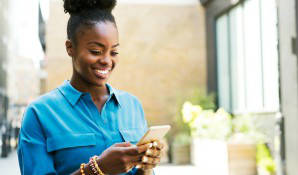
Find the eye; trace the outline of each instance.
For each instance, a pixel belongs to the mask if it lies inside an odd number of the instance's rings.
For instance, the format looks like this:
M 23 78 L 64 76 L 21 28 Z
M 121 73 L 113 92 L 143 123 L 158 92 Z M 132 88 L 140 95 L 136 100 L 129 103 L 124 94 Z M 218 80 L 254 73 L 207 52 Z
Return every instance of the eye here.
M 90 53 L 94 55 L 101 55 L 103 52 L 99 50 L 90 50 Z
M 119 53 L 115 51 L 112 51 L 111 54 L 113 56 L 117 56 Z

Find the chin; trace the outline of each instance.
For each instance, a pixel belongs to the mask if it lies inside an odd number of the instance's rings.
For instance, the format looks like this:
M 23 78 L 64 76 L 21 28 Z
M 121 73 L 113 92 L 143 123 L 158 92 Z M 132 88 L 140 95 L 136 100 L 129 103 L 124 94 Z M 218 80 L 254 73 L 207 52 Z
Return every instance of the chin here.
M 94 85 L 95 84 L 97 86 L 105 86 L 107 82 L 107 80 L 105 80 L 97 81 L 99 80 L 95 81 Z

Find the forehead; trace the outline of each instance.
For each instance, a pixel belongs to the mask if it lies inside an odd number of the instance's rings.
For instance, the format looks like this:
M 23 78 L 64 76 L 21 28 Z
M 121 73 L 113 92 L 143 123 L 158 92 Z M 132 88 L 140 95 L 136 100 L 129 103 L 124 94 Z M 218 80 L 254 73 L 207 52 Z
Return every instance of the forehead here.
M 118 31 L 114 23 L 110 22 L 100 22 L 93 25 L 84 25 L 80 27 L 77 33 L 77 37 L 76 37 L 79 44 L 82 44 L 87 43 L 91 41 L 96 41 L 103 42 L 103 44 L 112 44 L 110 45 L 118 44 Z

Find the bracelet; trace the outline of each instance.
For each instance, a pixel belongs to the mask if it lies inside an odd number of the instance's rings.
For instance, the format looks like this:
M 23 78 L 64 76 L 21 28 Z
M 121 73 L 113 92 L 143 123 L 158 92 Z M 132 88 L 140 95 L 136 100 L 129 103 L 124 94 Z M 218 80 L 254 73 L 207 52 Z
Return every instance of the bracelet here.
M 93 159 L 92 161 L 92 156 L 89 160 L 90 166 L 91 164 L 91 169 L 94 175 L 100 175 L 97 170 L 95 166 Z
M 95 166 L 97 170 L 97 171 L 100 175 L 104 175 L 104 174 L 100 168 L 99 167 L 97 163 L 97 160 L 98 156 L 93 156 L 92 159 Z
M 80 169 L 81 175 L 85 175 L 84 170 L 85 163 L 83 163 L 80 165 Z

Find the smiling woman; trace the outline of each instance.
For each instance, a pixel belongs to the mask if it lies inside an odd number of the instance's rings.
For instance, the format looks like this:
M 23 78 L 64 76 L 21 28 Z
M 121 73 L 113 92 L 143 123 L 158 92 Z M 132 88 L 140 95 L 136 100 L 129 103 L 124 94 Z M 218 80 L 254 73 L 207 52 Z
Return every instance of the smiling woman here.
M 160 153 L 162 146 L 159 142 L 136 146 L 130 143 L 136 143 L 147 130 L 147 123 L 145 119 L 143 109 L 138 99 L 129 93 L 112 88 L 107 82 L 118 61 L 118 53 L 117 49 L 119 46 L 117 25 L 111 12 L 116 4 L 116 0 L 64 0 L 64 6 L 65 12 L 70 14 L 67 29 L 68 38 L 65 43 L 67 53 L 72 59 L 73 74 L 70 81 L 65 81 L 61 86 L 37 99 L 28 106 L 25 113 L 19 137 L 18 155 L 20 168 L 23 175 L 44 174 L 83 174 L 130 174 L 152 174 L 152 170 L 160 161 Z M 152 151 L 157 154 L 151 155 Z M 136 165 L 141 168 L 136 169 Z
M 72 40 L 77 40 L 76 44 L 73 41 L 69 40 L 66 41 L 66 46 L 68 55 L 72 57 L 73 63 L 73 74 L 72 79 L 81 80 L 88 82 L 89 84 L 93 84 L 99 86 L 104 86 L 108 78 L 115 67 L 118 60 L 117 56 L 118 54 L 117 50 L 118 42 L 118 33 L 115 24 L 111 22 L 105 22 L 96 24 L 92 27 L 81 27 L 78 32 L 77 38 Z

